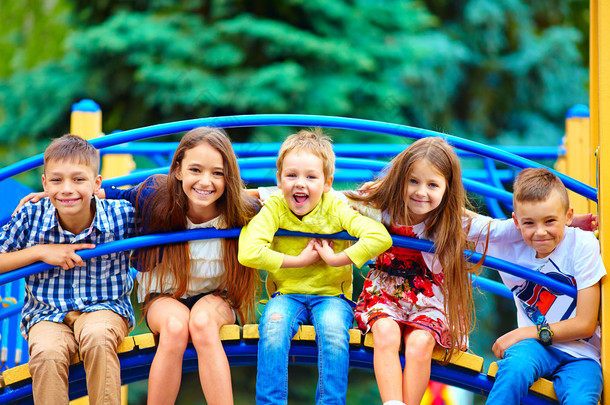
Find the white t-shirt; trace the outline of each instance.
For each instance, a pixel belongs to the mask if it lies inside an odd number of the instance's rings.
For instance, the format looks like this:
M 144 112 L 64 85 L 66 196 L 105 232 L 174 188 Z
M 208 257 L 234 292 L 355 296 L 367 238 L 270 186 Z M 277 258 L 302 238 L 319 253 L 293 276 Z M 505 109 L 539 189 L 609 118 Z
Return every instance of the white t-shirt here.
M 200 294 L 216 290 L 220 285 L 225 274 L 225 270 L 222 255 L 222 244 L 221 239 L 207 239 L 205 240 L 195 240 L 189 241 L 189 248 L 191 256 L 191 278 L 186 292 L 182 298 L 187 298 Z M 148 284 L 148 277 L 152 277 L 151 289 L 150 293 L 164 293 L 171 294 L 174 289 L 157 288 L 157 278 L 154 270 L 150 272 L 138 272 L 137 276 L 138 284 L 138 301 L 143 303 L 146 293 L 145 289 Z M 197 229 L 206 228 L 225 229 L 224 222 L 220 216 L 207 222 L 199 224 L 194 224 L 187 217 L 187 229 Z M 169 276 L 165 285 L 173 285 L 173 277 Z
M 536 258 L 536 251 L 524 242 L 520 233 L 512 219 L 502 220 L 493 220 L 487 217 L 479 217 L 473 220 L 469 234 L 469 240 L 478 241 L 476 250 L 482 253 L 488 231 L 487 224 L 491 222 L 489 229 L 489 243 L 487 255 L 511 262 L 547 275 L 553 278 L 570 284 L 581 290 L 597 283 L 606 273 L 601 257 L 599 243 L 593 233 L 570 227 L 565 228 L 564 238 L 550 255 L 542 259 Z M 517 311 L 517 319 L 519 327 L 536 325 L 528 316 L 524 308 L 524 303 L 537 308 L 549 324 L 574 317 L 576 313 L 576 299 L 512 275 L 500 272 L 504 284 L 512 291 Z M 599 362 L 600 354 L 600 329 L 599 323 L 594 334 L 591 338 L 565 342 L 553 342 L 552 346 L 578 358 L 587 357 Z

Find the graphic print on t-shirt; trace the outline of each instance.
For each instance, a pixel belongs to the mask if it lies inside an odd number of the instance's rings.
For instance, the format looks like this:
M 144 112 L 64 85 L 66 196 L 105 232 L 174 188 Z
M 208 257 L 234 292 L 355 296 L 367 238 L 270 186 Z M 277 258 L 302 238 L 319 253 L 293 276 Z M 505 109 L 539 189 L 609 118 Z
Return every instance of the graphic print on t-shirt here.
M 574 311 L 576 304 L 576 300 L 558 291 L 555 291 L 545 286 L 539 285 L 526 279 L 522 284 L 514 287 L 513 291 L 515 295 L 522 303 L 526 313 L 535 324 L 539 324 L 545 319 L 539 319 L 540 315 L 546 317 L 552 305 L 556 305 L 553 314 L 561 315 L 560 319 L 546 319 L 547 323 L 555 322 L 569 318 L 570 314 Z M 562 273 L 558 268 L 553 261 L 549 259 L 549 261 L 539 268 L 537 271 L 565 284 L 576 286 L 576 280 L 572 276 Z

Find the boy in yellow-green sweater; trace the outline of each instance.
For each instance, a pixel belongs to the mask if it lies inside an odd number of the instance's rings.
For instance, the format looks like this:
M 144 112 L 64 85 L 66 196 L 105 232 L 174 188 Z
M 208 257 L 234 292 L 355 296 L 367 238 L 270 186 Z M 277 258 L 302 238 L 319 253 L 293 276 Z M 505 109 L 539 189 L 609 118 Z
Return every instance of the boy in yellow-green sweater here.
M 287 404 L 288 355 L 292 338 L 301 324 L 311 324 L 315 327 L 318 350 L 318 365 L 319 375 L 316 397 L 316 404 L 345 404 L 349 363 L 349 333 L 353 320 L 353 313 L 350 304 L 352 293 L 352 264 L 361 267 L 367 261 L 389 248 L 392 243 L 390 235 L 382 224 L 361 215 L 330 191 L 333 179 L 335 157 L 329 138 L 317 131 L 302 131 L 288 137 L 281 146 L 277 161 L 277 180 L 280 191 L 267 199 L 262 209 L 242 231 L 239 241 L 239 261 L 246 266 L 266 270 L 268 274 L 266 284 L 270 299 L 264 309 L 259 328 L 257 390 L 257 404 Z M 279 228 L 299 232 L 330 234 L 345 230 L 360 241 L 351 246 L 348 241 L 338 240 L 331 241 L 297 237 L 274 237 Z

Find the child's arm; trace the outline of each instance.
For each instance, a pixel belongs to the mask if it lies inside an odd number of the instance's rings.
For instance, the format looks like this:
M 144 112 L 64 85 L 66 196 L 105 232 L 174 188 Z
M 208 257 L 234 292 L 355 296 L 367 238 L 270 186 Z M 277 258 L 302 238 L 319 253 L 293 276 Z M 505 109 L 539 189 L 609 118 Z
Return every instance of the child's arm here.
M 94 244 L 81 243 L 83 244 L 44 244 L 36 245 L 17 251 L 4 253 L 0 253 L 0 273 L 5 273 L 39 261 L 56 266 L 61 266 L 65 271 L 76 266 L 82 266 L 84 263 L 83 259 L 75 253 L 79 249 L 91 249 L 96 248 Z
M 549 324 L 553 334 L 552 342 L 556 342 L 569 341 L 591 337 L 597 327 L 598 310 L 600 302 L 600 292 L 599 281 L 596 284 L 578 291 L 577 300 L 576 314 L 573 318 Z M 528 326 L 515 329 L 498 338 L 492 348 L 495 355 L 501 359 L 506 349 L 522 340 L 530 338 L 538 339 L 537 326 Z
M 341 220 L 343 228 L 351 235 L 359 239 L 355 244 L 349 247 L 342 252 L 335 254 L 330 244 L 325 245 L 321 244 L 319 250 L 321 256 L 330 266 L 337 267 L 336 262 L 340 265 L 344 265 L 352 263 L 361 268 L 367 261 L 382 253 L 392 246 L 392 239 L 384 225 L 370 218 L 361 214 L 342 201 L 336 200 L 336 206 L 337 214 Z M 332 262 L 327 261 L 323 255 L 324 255 Z
M 298 268 L 307 266 L 319 260 L 319 255 L 315 247 L 315 240 L 310 240 L 306 247 L 298 256 L 294 256 L 278 252 L 270 248 L 272 242 L 275 236 L 275 232 L 279 229 L 279 220 L 276 214 L 278 209 L 277 202 L 273 199 L 269 199 L 258 214 L 245 226 L 242 229 L 239 239 L 238 259 L 240 263 L 247 267 L 272 271 L 282 268 Z

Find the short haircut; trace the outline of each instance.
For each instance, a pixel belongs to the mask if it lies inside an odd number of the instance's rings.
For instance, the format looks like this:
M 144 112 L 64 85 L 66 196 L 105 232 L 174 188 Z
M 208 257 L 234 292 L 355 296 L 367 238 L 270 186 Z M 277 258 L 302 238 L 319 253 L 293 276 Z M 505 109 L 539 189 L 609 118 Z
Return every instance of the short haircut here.
M 284 159 L 288 153 L 295 152 L 305 152 L 310 153 L 320 158 L 323 164 L 323 172 L 326 180 L 334 175 L 335 165 L 335 155 L 332 147 L 331 138 L 324 134 L 320 128 L 316 128 L 312 130 L 302 130 L 295 134 L 290 135 L 282 144 L 279 151 L 276 164 L 279 175 L 282 173 Z
M 560 179 L 554 174 L 547 169 L 543 168 L 526 168 L 519 173 L 514 181 L 513 190 L 513 204 L 524 202 L 541 202 L 547 200 L 554 190 L 557 192 L 562 204 L 567 211 L 570 205 L 566 188 Z
M 68 161 L 86 165 L 92 169 L 95 175 L 99 173 L 100 159 L 99 151 L 91 144 L 79 136 L 71 134 L 67 134 L 52 141 L 50 145 L 46 149 L 44 153 L 44 163 L 45 167 L 51 161 Z

